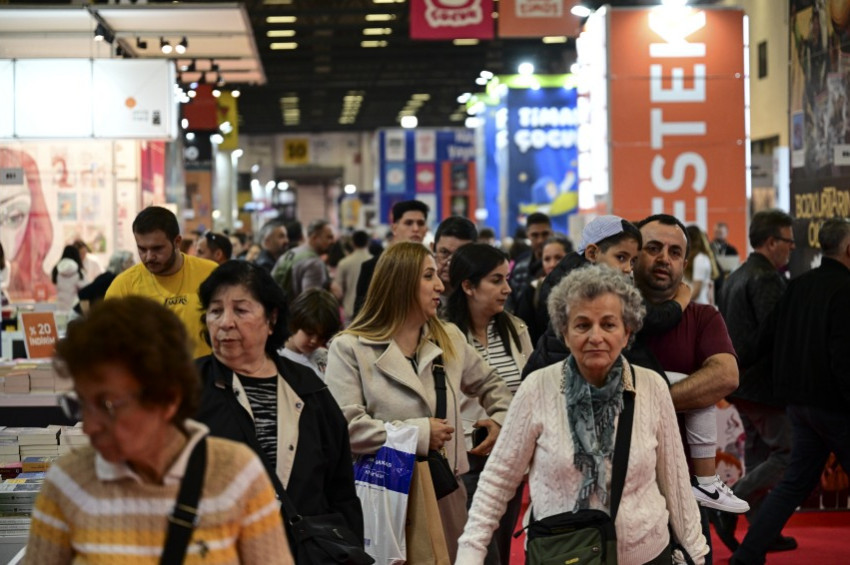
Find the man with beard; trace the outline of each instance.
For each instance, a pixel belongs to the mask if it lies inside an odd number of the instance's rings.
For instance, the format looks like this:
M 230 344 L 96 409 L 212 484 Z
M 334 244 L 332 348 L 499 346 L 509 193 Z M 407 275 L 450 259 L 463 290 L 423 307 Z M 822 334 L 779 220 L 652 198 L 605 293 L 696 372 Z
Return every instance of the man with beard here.
M 212 349 L 199 337 L 204 327 L 201 322 L 201 307 L 198 295 L 198 287 L 218 265 L 213 261 L 184 254 L 178 250 L 182 240 L 176 216 L 166 208 L 150 206 L 138 214 L 133 223 L 132 228 L 138 251 L 140 262 L 117 276 L 106 292 L 105 299 L 133 295 L 141 295 L 161 303 L 171 310 L 182 320 L 193 343 L 193 356 L 198 357 L 210 354 Z
M 710 408 L 738 387 L 738 370 L 735 352 L 722 317 L 714 307 L 691 302 L 683 311 L 681 321 L 668 331 L 640 335 L 635 345 L 648 350 L 673 383 L 670 390 L 674 406 L 678 413 Z M 689 244 L 685 228 L 675 217 L 659 213 L 637 223 L 644 241 L 634 271 L 635 283 L 648 303 L 659 304 L 669 300 L 675 295 L 683 278 Z M 716 427 L 684 425 L 687 429 L 688 449 L 693 468 L 692 484 L 695 496 L 701 505 L 734 512 L 747 511 L 748 505 L 736 498 L 715 472 L 715 458 Z M 707 517 L 703 511 L 704 534 L 709 541 Z

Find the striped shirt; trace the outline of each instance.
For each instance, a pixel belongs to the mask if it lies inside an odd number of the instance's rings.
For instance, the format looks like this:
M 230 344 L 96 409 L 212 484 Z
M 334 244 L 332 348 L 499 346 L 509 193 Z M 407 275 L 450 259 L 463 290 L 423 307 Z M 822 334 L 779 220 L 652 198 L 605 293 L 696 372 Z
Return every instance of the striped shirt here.
M 478 353 L 498 374 L 505 382 L 511 392 L 515 394 L 521 382 L 521 373 L 510 350 L 506 350 L 501 338 L 495 328 L 495 320 L 491 320 L 487 327 L 487 346 L 485 347 L 476 339 L 473 336 L 472 343 Z M 511 348 L 517 345 L 511 342 Z
M 159 564 L 168 526 L 167 516 L 172 511 L 181 481 L 167 478 L 162 485 L 144 482 L 131 472 L 113 472 L 114 478 L 104 479 L 97 469 L 110 465 L 98 457 L 90 445 L 59 458 L 49 470 L 33 511 L 31 529 L 24 562 L 28 564 L 47 565 L 68 563 L 148 565 Z M 207 440 L 207 464 L 199 510 L 199 520 L 187 548 L 186 564 L 219 563 L 223 564 L 256 563 L 292 564 L 275 494 L 262 463 L 246 445 L 210 436 Z M 171 476 L 185 474 L 185 459 L 182 454 L 169 472 Z M 190 440 L 183 454 L 195 443 Z
M 244 390 L 253 414 L 257 439 L 270 463 L 272 469 L 276 467 L 278 437 L 277 430 L 277 396 L 278 376 L 257 378 L 237 375 Z

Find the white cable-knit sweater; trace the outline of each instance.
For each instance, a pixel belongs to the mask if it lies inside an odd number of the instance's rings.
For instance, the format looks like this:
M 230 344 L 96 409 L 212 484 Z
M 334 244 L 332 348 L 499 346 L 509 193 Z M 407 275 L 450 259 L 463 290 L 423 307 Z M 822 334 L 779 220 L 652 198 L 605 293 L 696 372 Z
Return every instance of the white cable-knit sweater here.
M 582 475 L 573 463 L 574 448 L 570 434 L 564 395 L 560 390 L 564 363 L 558 363 L 532 373 L 521 385 L 511 405 L 497 442 L 481 475 L 465 529 L 460 541 L 456 565 L 475 565 L 483 563 L 488 542 L 528 466 L 530 495 L 536 519 L 573 511 Z M 628 467 L 621 502 L 615 524 L 618 538 L 618 561 L 620 565 L 643 564 L 658 556 L 669 542 L 668 520 L 675 534 L 697 565 L 702 564 L 709 549 L 701 532 L 699 513 L 690 485 L 688 470 L 672 401 L 666 384 L 658 374 L 647 369 L 629 365 L 624 361 L 624 385 L 627 390 L 636 390 L 634 419 Z M 591 508 L 607 510 L 594 495 L 590 501 Z M 637 386 L 633 387 L 632 370 L 636 375 Z

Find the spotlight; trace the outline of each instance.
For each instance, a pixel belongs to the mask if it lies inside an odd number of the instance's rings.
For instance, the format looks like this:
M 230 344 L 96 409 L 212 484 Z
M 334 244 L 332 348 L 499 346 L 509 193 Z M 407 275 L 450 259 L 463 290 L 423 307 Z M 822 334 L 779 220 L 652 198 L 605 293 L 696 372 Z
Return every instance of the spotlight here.
M 114 35 L 103 23 L 98 23 L 95 29 L 94 34 L 94 41 L 104 41 L 111 44 L 114 40 Z
M 181 42 L 176 45 L 175 50 L 178 54 L 183 54 L 186 52 L 188 45 L 187 37 L 183 36 Z
M 237 89 L 235 89 L 231 91 L 231 94 L 233 98 L 238 98 L 241 94 L 241 92 Z
M 169 42 L 167 41 L 162 37 L 160 39 L 161 50 L 163 54 L 170 54 L 173 50 L 173 48 Z
M 139 37 L 137 37 L 136 40 L 136 47 L 141 50 L 146 50 L 148 46 L 148 45 L 147 41 L 143 40 Z

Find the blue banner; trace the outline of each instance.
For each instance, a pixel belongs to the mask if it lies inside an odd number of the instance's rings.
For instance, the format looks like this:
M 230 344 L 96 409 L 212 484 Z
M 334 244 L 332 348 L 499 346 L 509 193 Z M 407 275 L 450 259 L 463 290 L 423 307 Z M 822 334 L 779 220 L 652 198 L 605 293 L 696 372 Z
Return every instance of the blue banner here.
M 508 118 L 508 212 L 507 224 L 510 235 L 530 213 L 541 212 L 548 214 L 552 221 L 553 230 L 568 234 L 568 216 L 578 210 L 578 184 L 577 141 L 578 121 L 576 113 L 577 90 L 560 88 L 510 89 L 507 96 Z

